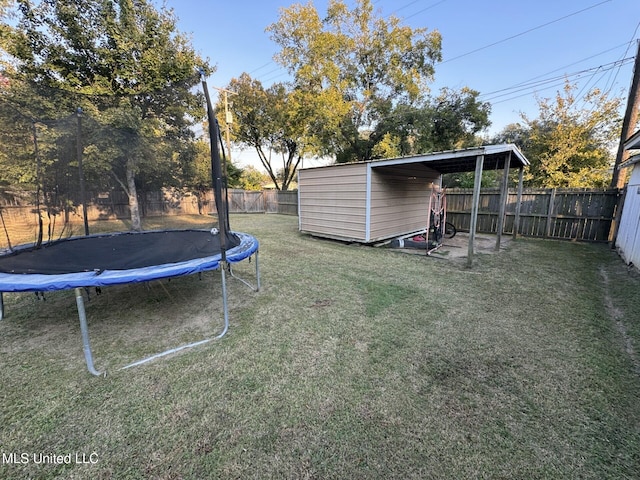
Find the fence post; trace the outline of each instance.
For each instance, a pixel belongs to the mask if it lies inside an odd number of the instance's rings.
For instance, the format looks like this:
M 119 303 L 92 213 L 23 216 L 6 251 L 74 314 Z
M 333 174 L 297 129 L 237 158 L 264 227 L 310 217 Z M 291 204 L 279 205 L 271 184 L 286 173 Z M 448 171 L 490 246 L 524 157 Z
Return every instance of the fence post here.
M 519 177 L 518 184 L 516 205 L 514 222 L 513 231 L 513 239 L 516 240 L 519 232 L 520 222 L 521 207 L 523 190 L 523 183 L 524 167 L 521 166 L 519 169 Z
M 544 238 L 549 238 L 551 234 L 551 230 L 556 193 L 556 187 L 551 190 L 548 209 L 546 223 L 545 233 Z
M 622 190 L 618 189 L 618 196 L 610 230 L 609 237 L 608 239 L 610 248 L 615 249 L 620 223 L 620 218 L 622 211 L 626 198 L 627 190 L 628 186 L 624 186 Z
M 508 188 L 509 172 L 511 157 L 511 152 L 506 156 L 501 186 L 499 212 L 497 222 L 497 234 L 496 243 L 494 249 L 495 251 L 499 251 L 504 228 L 504 223 L 507 199 L 508 199 Z

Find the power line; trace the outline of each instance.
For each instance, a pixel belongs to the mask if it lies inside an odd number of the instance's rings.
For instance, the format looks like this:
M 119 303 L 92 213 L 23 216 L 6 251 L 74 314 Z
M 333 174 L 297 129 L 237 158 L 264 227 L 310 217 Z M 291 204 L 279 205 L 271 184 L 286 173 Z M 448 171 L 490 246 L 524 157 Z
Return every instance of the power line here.
M 441 0 L 431 5 L 430 5 L 423 9 L 418 11 L 413 14 L 406 17 L 404 17 L 404 21 L 426 11 L 434 7 L 443 3 L 448 0 Z M 396 12 L 400 10 L 405 7 L 401 7 L 400 9 L 396 10 Z
M 638 22 L 630 41 L 629 41 L 626 49 L 622 56 L 622 57 L 626 56 L 629 51 L 638 31 L 640 28 L 640 22 Z M 607 90 L 606 88 L 607 93 L 612 89 L 614 85 L 617 78 L 617 76 L 620 70 L 617 71 L 611 83 L 611 88 L 610 86 Z
M 633 59 L 633 57 L 629 57 L 605 64 L 571 73 L 542 79 L 542 80 L 522 82 L 513 86 L 490 92 L 479 95 L 479 97 L 489 97 L 485 101 L 489 100 L 493 98 L 498 98 L 509 95 L 512 93 L 525 90 L 530 90 L 540 86 L 573 77 L 581 77 L 596 72 L 601 69 L 605 71 L 630 63 Z
M 633 41 L 633 40 L 624 43 L 589 56 L 565 65 L 550 71 L 541 74 L 519 83 L 514 86 L 518 86 L 531 81 L 541 78 L 545 77 L 550 74 L 560 71 L 564 70 L 569 67 L 576 65 L 595 58 L 599 56 L 617 49 L 625 45 L 629 46 Z M 620 58 L 623 59 L 624 55 Z
M 284 71 L 278 74 L 267 78 L 262 81 L 266 82 L 271 81 L 286 75 L 288 75 L 288 72 Z
M 266 63 L 261 66 L 254 69 L 247 73 L 251 74 L 250 75 L 274 63 L 272 60 Z
M 605 0 L 596 4 L 548 22 L 529 29 L 501 40 L 492 43 L 457 56 L 440 62 L 442 64 L 450 62 L 478 52 L 519 37 L 531 32 L 566 19 L 579 14 L 583 12 L 609 2 L 613 0 Z
M 421 0 L 414 0 L 397 9 L 393 12 L 391 13 L 396 13 L 414 4 L 419 2 Z
M 561 86 L 570 78 L 575 77 L 574 80 L 579 80 L 587 75 L 593 70 L 601 69 L 604 66 L 599 66 L 588 70 L 565 76 L 557 77 L 536 83 L 534 83 L 526 87 L 516 89 L 511 92 L 500 94 L 488 99 L 484 99 L 484 101 L 488 101 L 493 105 L 503 103 L 523 97 L 531 95 L 532 91 L 541 91 Z M 620 61 L 612 62 L 607 69 L 602 70 L 607 71 L 611 69 L 619 68 L 632 62 L 634 57 L 629 57 Z M 522 91 L 527 91 L 524 93 L 512 96 L 508 96 Z M 497 101 L 493 101 L 495 98 L 508 97 Z
M 270 75 L 283 69 L 283 67 L 279 66 L 277 66 L 277 67 L 266 72 L 257 76 L 258 80 L 260 78 L 263 78 Z

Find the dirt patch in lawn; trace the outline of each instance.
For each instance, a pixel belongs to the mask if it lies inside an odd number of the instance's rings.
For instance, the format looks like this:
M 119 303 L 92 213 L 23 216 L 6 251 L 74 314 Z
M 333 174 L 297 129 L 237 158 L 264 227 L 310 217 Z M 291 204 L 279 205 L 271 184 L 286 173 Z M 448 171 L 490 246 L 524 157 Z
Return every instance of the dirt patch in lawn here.
M 609 276 L 605 269 L 601 266 L 599 272 L 603 280 L 604 288 L 604 303 L 609 317 L 614 324 L 621 337 L 625 351 L 631 360 L 633 364 L 635 372 L 640 376 L 640 359 L 633 345 L 633 343 L 626 326 L 624 322 L 624 312 L 616 306 L 612 298 L 610 290 L 610 281 Z
M 432 251 L 430 255 L 435 258 L 450 259 L 466 258 L 468 254 L 469 234 L 464 232 L 458 232 L 452 239 L 445 239 L 442 246 L 434 251 Z M 476 234 L 474 245 L 475 245 L 475 253 L 480 253 L 487 254 L 498 253 L 495 249 L 497 236 L 488 234 Z M 425 250 L 412 248 L 393 249 L 399 252 L 416 255 L 425 255 Z M 513 237 L 510 236 L 503 236 L 500 245 L 500 250 L 507 249 Z

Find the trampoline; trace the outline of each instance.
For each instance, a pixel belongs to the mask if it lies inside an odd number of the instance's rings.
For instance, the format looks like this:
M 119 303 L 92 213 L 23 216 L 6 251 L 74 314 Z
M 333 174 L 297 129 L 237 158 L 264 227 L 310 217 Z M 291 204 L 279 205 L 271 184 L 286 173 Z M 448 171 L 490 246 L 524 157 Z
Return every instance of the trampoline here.
M 0 256 L 0 292 L 39 292 L 70 289 L 80 287 L 100 287 L 128 283 L 142 282 L 218 269 L 221 259 L 221 249 L 220 234 L 205 230 L 165 230 L 92 235 L 65 239 L 47 244 L 39 248 L 29 245 L 16 247 L 13 252 Z M 250 235 L 242 233 L 229 233 L 226 254 L 227 263 L 236 263 L 253 255 L 258 250 L 258 241 Z
M 95 368 L 91 349 L 82 289 L 90 287 L 103 287 L 121 284 L 144 282 L 193 274 L 210 270 L 221 270 L 224 323 L 221 333 L 212 337 L 165 351 L 127 365 L 123 369 L 142 364 L 154 359 L 223 337 L 229 329 L 225 270 L 256 292 L 260 287 L 259 263 L 258 259 L 259 241 L 249 234 L 234 232 L 227 233 L 223 252 L 220 233 L 213 230 L 165 230 L 92 235 L 65 239 L 50 243 L 38 248 L 32 245 L 22 245 L 0 256 L 0 320 L 4 318 L 3 293 L 8 292 L 39 292 L 74 289 L 81 330 L 85 360 L 89 372 L 95 375 L 103 374 Z M 255 256 L 256 285 L 234 275 L 231 265 Z M 223 256 L 228 267 L 223 268 Z
M 210 270 L 220 270 L 224 320 L 222 331 L 214 336 L 164 351 L 122 367 L 124 369 L 145 363 L 151 360 L 220 338 L 227 333 L 229 326 L 226 283 L 226 272 L 257 292 L 260 288 L 260 277 L 258 257 L 259 244 L 256 238 L 246 233 L 232 232 L 229 225 L 228 204 L 225 181 L 218 146 L 221 141 L 219 129 L 215 118 L 203 72 L 201 72 L 203 89 L 206 98 L 210 140 L 213 189 L 219 227 L 202 230 L 173 230 L 130 232 L 89 235 L 85 218 L 85 236 L 67 238 L 43 244 L 22 245 L 0 253 L 0 321 L 4 318 L 3 294 L 7 292 L 41 292 L 74 289 L 81 330 L 85 361 L 89 372 L 95 375 L 103 375 L 94 366 L 84 303 L 83 291 L 90 288 L 151 281 L 193 274 Z M 255 285 L 233 274 L 232 265 L 255 256 Z

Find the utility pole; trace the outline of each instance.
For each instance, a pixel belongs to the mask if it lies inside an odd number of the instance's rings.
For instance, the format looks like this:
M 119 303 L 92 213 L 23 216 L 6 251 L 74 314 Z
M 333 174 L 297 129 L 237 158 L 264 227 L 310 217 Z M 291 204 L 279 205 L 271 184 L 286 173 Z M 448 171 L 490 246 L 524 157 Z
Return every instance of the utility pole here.
M 634 71 L 628 97 L 627 105 L 622 127 L 621 135 L 615 162 L 610 188 L 623 188 L 624 179 L 620 174 L 619 165 L 625 161 L 629 154 L 624 149 L 624 144 L 634 132 L 630 130 L 636 127 L 640 104 L 640 41 L 638 41 L 638 48 L 635 59 Z
M 227 149 L 228 161 L 231 162 L 231 155 L 230 132 L 230 126 L 233 122 L 233 118 L 231 113 L 228 108 L 228 94 L 237 95 L 237 93 L 223 88 L 217 87 L 212 87 L 215 89 L 223 93 L 224 97 L 225 119 L 225 137 Z

